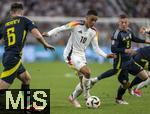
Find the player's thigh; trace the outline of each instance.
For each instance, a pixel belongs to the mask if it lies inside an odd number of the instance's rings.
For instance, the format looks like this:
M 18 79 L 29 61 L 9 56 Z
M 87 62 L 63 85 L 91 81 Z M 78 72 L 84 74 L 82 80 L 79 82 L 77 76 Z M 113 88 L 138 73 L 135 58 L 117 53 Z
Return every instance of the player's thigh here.
M 133 58 L 136 63 L 144 68 L 145 67 L 147 67 L 148 70 L 148 61 L 144 59 L 146 58 L 143 58 L 143 57 L 140 53 L 135 56 L 133 57 L 135 58 Z
M 120 69 L 122 65 L 122 59 L 120 55 L 117 55 L 117 58 L 114 59 L 113 64 L 113 68 L 116 69 Z
M 31 79 L 31 75 L 29 73 L 24 67 L 25 66 L 21 65 L 20 70 L 19 70 L 17 78 L 21 81 L 22 81 L 23 84 L 29 84 Z
M 79 71 L 85 76 L 88 78 L 90 77 L 90 70 L 87 65 L 86 60 L 87 59 L 83 56 L 79 56 L 73 55 L 72 57 L 71 55 L 72 62 L 75 68 Z
M 127 68 L 129 73 L 133 75 L 136 75 L 142 71 L 143 69 L 141 66 L 134 61 L 132 61 L 128 67 L 129 68 Z
M 85 66 L 83 66 L 80 70 L 81 74 L 82 72 L 86 78 L 90 78 L 90 70 L 87 66 L 86 64 Z
M 74 54 L 72 54 L 68 60 L 68 57 L 64 57 L 65 61 L 69 66 L 70 67 L 78 72 L 78 76 L 80 77 L 79 73 L 80 74 L 83 74 L 81 75 L 86 77 L 89 78 L 90 75 L 90 71 L 88 67 L 87 68 L 86 60 L 85 56 L 81 56 Z
M 145 80 L 149 77 L 149 75 L 146 70 L 141 70 L 143 71 L 140 71 L 137 75 L 140 79 Z
M 87 59 L 83 56 L 72 55 L 71 58 L 71 60 L 75 68 L 76 68 L 79 72 L 81 68 L 87 65 L 86 60 Z
M 10 86 L 10 84 L 5 81 L 1 79 L 0 80 L 0 90 L 3 89 L 8 89 Z
M 83 56 L 81 56 L 73 54 L 72 53 L 71 57 L 68 58 L 66 55 L 64 58 L 66 63 L 72 68 L 78 71 L 80 71 L 80 69 L 84 66 L 86 66 L 86 58 Z

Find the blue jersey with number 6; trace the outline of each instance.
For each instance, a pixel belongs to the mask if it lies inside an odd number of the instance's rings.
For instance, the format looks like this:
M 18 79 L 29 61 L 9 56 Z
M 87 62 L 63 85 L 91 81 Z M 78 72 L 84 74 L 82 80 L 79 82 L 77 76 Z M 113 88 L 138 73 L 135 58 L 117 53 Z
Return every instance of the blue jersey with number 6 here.
M 20 54 L 24 45 L 28 31 L 30 31 L 34 28 L 36 28 L 36 26 L 31 22 L 33 21 L 31 21 L 25 17 L 18 16 L 16 17 L 9 17 L 2 21 L 0 25 L 0 38 L 3 38 L 4 40 L 5 49 L 5 53 L 8 52 L 14 53 L 16 54 Z

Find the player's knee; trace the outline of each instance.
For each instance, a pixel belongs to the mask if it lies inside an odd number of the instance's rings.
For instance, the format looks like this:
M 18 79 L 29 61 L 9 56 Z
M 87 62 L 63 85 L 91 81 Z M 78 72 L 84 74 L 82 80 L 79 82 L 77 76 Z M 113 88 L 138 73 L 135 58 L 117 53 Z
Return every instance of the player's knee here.
M 122 84 L 124 89 L 125 89 L 129 88 L 130 84 L 130 83 L 125 80 L 122 82 Z
M 149 75 L 147 72 L 148 71 L 142 70 L 137 74 L 138 77 L 144 81 L 148 79 Z
M 29 76 L 31 75 L 27 76 L 25 81 L 26 81 L 27 84 L 29 84 L 31 80 L 31 76 Z
M 85 78 L 89 79 L 90 77 L 90 73 L 91 72 L 88 71 L 84 72 L 84 74 Z
M 31 78 L 31 76 L 30 75 L 26 75 L 23 80 L 23 84 L 30 84 Z

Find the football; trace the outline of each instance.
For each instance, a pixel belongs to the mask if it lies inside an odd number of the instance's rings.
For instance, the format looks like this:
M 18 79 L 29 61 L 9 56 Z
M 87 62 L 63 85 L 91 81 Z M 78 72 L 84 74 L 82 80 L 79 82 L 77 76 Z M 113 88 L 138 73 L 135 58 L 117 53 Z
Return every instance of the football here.
M 86 104 L 86 106 L 89 108 L 96 108 L 100 107 L 101 101 L 100 103 L 100 99 L 96 96 L 91 96 L 87 99 Z

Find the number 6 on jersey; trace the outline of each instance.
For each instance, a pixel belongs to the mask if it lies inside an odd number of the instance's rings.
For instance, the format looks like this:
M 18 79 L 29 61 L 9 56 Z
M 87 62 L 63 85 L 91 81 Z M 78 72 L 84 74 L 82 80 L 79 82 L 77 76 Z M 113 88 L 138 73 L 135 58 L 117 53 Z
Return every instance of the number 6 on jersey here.
M 15 28 L 13 27 L 7 29 L 8 42 L 8 46 L 14 45 L 16 41 L 16 37 L 14 31 L 15 33 Z

